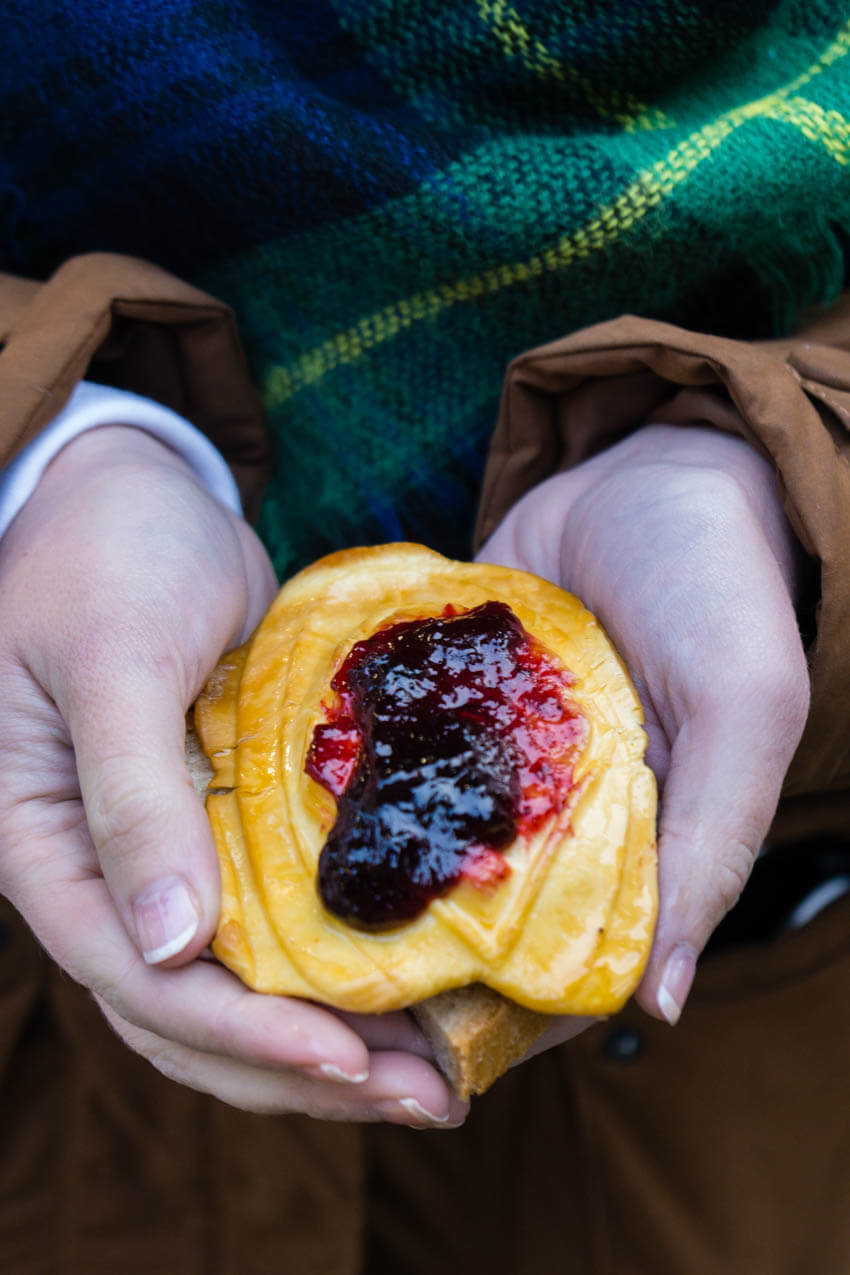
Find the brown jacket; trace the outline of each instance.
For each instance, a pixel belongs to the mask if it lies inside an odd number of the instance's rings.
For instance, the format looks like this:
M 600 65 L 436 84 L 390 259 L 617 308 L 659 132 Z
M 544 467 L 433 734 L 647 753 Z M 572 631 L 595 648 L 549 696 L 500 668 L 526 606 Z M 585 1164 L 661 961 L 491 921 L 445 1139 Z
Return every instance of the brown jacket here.
M 789 1275 L 804 1268 L 837 1275 L 850 1271 L 850 1103 L 845 1099 L 850 1050 L 845 1008 L 850 968 L 850 902 L 839 902 L 803 931 L 706 959 L 682 1022 L 674 1031 L 631 1011 L 513 1073 L 480 1102 L 465 1129 L 445 1135 L 323 1125 L 300 1118 L 259 1118 L 237 1112 L 166 1081 L 112 1037 L 87 995 L 67 981 L 37 949 L 20 920 L 0 901 L 0 1269 L 18 1275 L 89 1275 L 93 1272 L 240 1275 L 280 1270 L 296 1275 L 486 1271 L 493 1275 L 716 1275 Z M 846 832 L 850 824 L 850 645 L 843 640 L 850 618 L 850 469 L 850 297 L 795 339 L 748 346 L 626 316 L 518 357 L 508 373 L 480 511 L 479 537 L 489 533 L 519 495 L 545 476 L 606 446 L 645 421 L 704 423 L 739 433 L 773 458 L 789 516 L 820 577 L 817 629 L 810 651 L 813 694 L 810 720 L 787 781 L 776 840 Z M 0 276 L 0 463 L 8 459 L 51 419 L 83 375 L 155 397 L 198 423 L 229 458 L 251 514 L 257 508 L 268 457 L 259 399 L 247 376 L 232 317 L 224 306 L 144 262 L 98 254 L 71 260 L 45 285 Z

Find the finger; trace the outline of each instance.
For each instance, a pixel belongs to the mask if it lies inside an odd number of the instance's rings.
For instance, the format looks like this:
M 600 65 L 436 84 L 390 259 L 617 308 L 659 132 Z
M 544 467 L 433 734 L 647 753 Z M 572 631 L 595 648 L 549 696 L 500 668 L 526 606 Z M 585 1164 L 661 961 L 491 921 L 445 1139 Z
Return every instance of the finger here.
M 369 1062 L 368 1049 L 358 1035 L 335 1014 L 309 1002 L 254 993 L 216 963 L 199 960 L 177 969 L 161 969 L 145 964 L 117 916 L 104 881 L 90 873 L 80 835 L 64 839 L 60 853 L 56 844 L 31 843 L 31 869 L 7 881 L 9 897 L 58 964 L 110 1006 L 120 1017 L 148 1032 L 170 1038 L 192 1050 L 229 1056 L 253 1065 L 304 1069 L 336 1081 L 358 1083 L 367 1077 Z
M 184 759 L 185 719 L 179 678 L 168 654 L 144 654 L 144 635 L 136 635 L 131 651 L 119 635 L 100 635 L 77 662 L 60 706 L 71 733 L 83 803 L 92 841 L 105 879 L 127 931 L 149 964 L 191 960 L 210 940 L 218 918 L 220 886 L 218 863 L 206 814 L 191 785 Z
M 751 683 L 744 692 L 739 686 L 737 704 L 721 695 L 719 704 L 685 724 L 673 743 L 664 789 L 659 828 L 659 918 L 649 961 L 637 997 L 646 1010 L 673 1023 L 678 1020 L 692 985 L 698 957 L 714 929 L 739 896 L 774 817 L 781 786 L 805 720 L 805 697 L 792 679 L 785 694 Z M 773 700 L 778 694 L 780 710 Z
M 553 1017 L 552 1021 L 520 1060 L 511 1066 L 516 1066 L 540 1054 L 565 1043 L 579 1035 L 600 1020 L 596 1017 L 568 1016 L 557 1015 Z
M 384 1121 L 416 1127 L 453 1127 L 462 1121 L 469 1107 L 453 1095 L 443 1078 L 425 1060 L 399 1052 L 373 1053 L 368 1081 L 346 1087 L 325 1079 L 249 1065 L 240 1061 L 198 1052 L 122 1021 L 107 1005 L 104 1012 L 113 1027 L 129 1045 L 170 1078 L 240 1108 L 262 1114 L 304 1113 L 319 1119 L 355 1121 Z
M 405 1011 L 388 1012 L 377 1015 L 360 1014 L 336 1011 L 340 1019 L 351 1027 L 372 1051 L 400 1051 L 433 1060 L 434 1055 L 430 1045 L 410 1014 Z

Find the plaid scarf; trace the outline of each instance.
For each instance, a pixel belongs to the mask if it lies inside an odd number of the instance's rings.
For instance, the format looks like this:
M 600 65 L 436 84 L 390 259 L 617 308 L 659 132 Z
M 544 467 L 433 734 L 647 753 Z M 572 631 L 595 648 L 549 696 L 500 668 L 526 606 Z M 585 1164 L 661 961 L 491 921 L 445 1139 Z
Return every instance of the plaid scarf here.
M 359 0 L 241 0 L 15 0 L 6 12 L 0 97 L 0 246 L 3 268 L 42 275 L 72 253 L 96 247 L 147 256 L 230 302 L 236 308 L 254 375 L 263 390 L 277 447 L 276 473 L 261 518 L 261 530 L 282 575 L 325 550 L 359 542 L 411 538 L 466 555 L 486 441 L 494 420 L 504 364 L 522 349 L 627 310 L 729 335 L 762 336 L 786 332 L 802 307 L 831 299 L 843 286 L 850 231 L 850 26 L 845 5 L 817 0 Z

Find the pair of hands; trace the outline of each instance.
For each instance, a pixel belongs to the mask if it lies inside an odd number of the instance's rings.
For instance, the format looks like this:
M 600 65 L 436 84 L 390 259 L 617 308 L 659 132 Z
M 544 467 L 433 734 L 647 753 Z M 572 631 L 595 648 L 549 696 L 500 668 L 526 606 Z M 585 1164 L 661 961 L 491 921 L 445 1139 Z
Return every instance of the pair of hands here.
M 264 551 L 251 530 L 209 496 L 178 457 L 142 432 L 115 425 L 81 436 L 60 453 L 0 544 L 0 592 L 4 619 L 0 641 L 0 748 L 4 778 L 0 801 L 0 886 L 59 965 L 92 991 L 115 1031 L 168 1076 L 248 1110 L 445 1127 L 462 1121 L 465 1111 L 432 1064 L 427 1047 L 407 1015 L 347 1016 L 301 1001 L 254 994 L 204 955 L 218 914 L 218 868 L 209 828 L 183 767 L 184 716 L 222 652 L 240 643 L 257 624 L 278 587 Z M 793 611 L 795 549 L 770 468 L 742 442 L 710 431 L 648 427 L 569 473 L 551 479 L 519 502 L 479 556 L 537 572 L 578 594 L 603 621 L 630 668 L 647 711 L 648 755 L 662 789 L 659 847 L 661 904 L 656 940 L 637 998 L 648 1012 L 675 1022 L 688 993 L 698 952 L 745 882 L 772 815 L 808 709 L 808 675 Z M 541 1045 L 563 1041 L 582 1029 L 586 1020 L 557 1020 Z

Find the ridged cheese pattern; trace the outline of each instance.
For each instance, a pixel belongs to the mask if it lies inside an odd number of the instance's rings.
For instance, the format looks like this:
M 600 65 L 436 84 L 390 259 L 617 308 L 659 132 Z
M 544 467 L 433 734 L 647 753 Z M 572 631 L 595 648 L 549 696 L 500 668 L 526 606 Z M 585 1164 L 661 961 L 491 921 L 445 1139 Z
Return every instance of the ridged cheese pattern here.
M 344 551 L 324 558 L 288 581 L 248 643 L 222 660 L 196 705 L 196 729 L 215 772 L 206 803 L 222 871 L 222 912 L 213 949 L 218 958 L 257 991 L 306 997 L 353 1011 L 378 1012 L 404 1007 L 448 988 L 481 981 L 524 1006 L 552 1013 L 603 1014 L 618 1008 L 636 986 L 648 955 L 656 913 L 655 782 L 643 759 L 646 742 L 639 701 L 620 659 L 597 621 L 576 598 L 542 579 L 510 568 L 451 561 L 419 545 L 399 544 Z M 520 837 L 505 852 L 511 871 L 505 880 L 486 890 L 464 880 L 412 922 L 377 935 L 352 928 L 324 910 L 316 889 L 317 860 L 335 817 L 335 799 L 304 772 L 313 730 L 333 700 L 332 679 L 353 645 L 387 624 L 442 614 L 447 604 L 466 610 L 492 600 L 507 602 L 528 632 L 573 674 L 572 696 L 589 723 L 588 739 L 576 769 L 575 800 L 527 840 Z

